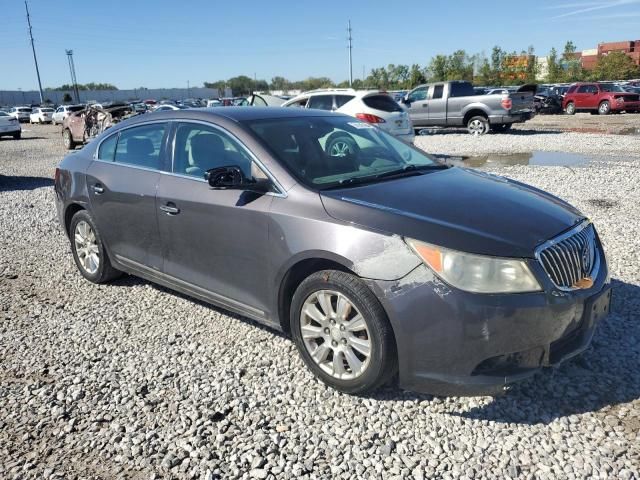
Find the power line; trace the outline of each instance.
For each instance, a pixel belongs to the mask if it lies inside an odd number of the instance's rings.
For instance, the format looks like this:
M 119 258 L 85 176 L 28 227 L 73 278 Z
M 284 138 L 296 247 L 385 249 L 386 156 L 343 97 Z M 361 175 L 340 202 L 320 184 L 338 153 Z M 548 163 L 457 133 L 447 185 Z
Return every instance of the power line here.
M 348 36 L 349 64 L 349 85 L 351 88 L 353 81 L 352 58 L 352 34 L 351 23 L 349 19 L 348 21 Z
M 36 72 L 38 81 L 40 98 L 40 104 L 44 103 L 43 93 L 38 65 L 32 32 L 32 27 L 30 21 L 30 17 L 27 2 L 27 0 L 25 0 L 25 6 L 28 24 L 30 40 L 32 48 Z
M 65 50 L 68 57 L 68 60 L 73 89 L 76 99 L 76 103 L 80 103 L 79 93 L 74 63 L 73 58 L 73 50 Z

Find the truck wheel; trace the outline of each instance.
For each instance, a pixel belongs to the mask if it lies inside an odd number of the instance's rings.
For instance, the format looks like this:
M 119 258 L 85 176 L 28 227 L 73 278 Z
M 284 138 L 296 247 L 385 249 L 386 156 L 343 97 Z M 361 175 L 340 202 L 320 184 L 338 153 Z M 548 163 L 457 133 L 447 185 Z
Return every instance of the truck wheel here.
M 601 102 L 598 108 L 598 113 L 601 115 L 608 115 L 611 111 L 610 103 L 608 101 L 604 101 L 602 102 Z
M 567 105 L 565 110 L 568 115 L 574 115 L 576 112 L 575 105 L 573 102 L 569 102 Z
M 475 135 L 483 135 L 487 133 L 490 129 L 490 125 L 487 118 L 483 116 L 474 116 L 469 119 L 467 123 L 467 129 L 470 134 Z
M 72 137 L 71 133 L 69 129 L 65 129 L 63 132 L 63 141 L 64 145 L 67 150 L 71 150 L 75 149 L 76 145 L 76 144 Z
M 491 130 L 497 133 L 502 133 L 506 132 L 511 129 L 512 125 L 513 124 L 501 124 L 499 125 L 495 125 L 491 126 Z

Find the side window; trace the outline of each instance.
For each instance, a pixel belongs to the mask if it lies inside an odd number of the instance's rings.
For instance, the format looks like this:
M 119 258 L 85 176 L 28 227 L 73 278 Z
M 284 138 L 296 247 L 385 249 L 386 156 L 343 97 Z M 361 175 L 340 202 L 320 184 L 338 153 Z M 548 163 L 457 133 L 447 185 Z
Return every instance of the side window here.
M 336 108 L 340 108 L 355 97 L 351 95 L 335 95 L 335 100 Z
M 591 85 L 590 84 L 588 93 L 598 93 L 598 87 L 595 85 Z
M 214 168 L 226 166 L 238 166 L 248 178 L 255 176 L 252 172 L 252 159 L 243 147 L 233 138 L 221 130 L 204 124 L 188 123 L 180 123 L 176 131 L 173 167 L 173 173 L 192 176 L 202 179 L 207 171 Z
M 308 108 L 326 110 L 333 110 L 333 95 L 317 95 L 310 97 L 307 107 Z
M 63 109 L 64 108 L 60 107 L 56 110 L 56 113 L 59 113 L 63 111 Z
M 114 159 L 118 137 L 118 134 L 116 133 L 103 141 L 100 145 L 98 152 L 98 159 L 108 161 L 113 161 Z
M 444 85 L 435 85 L 434 88 L 432 96 L 432 99 L 439 99 L 443 97 L 443 95 Z
M 160 169 L 161 165 L 160 154 L 162 143 L 167 127 L 167 123 L 155 123 L 122 130 L 120 134 L 115 152 L 115 162 L 155 169 Z
M 592 92 L 591 87 L 591 85 L 583 85 L 578 88 L 577 93 L 588 93 Z
M 306 105 L 308 100 L 307 98 L 304 98 L 300 100 L 292 103 L 288 105 L 288 107 L 301 108 L 305 108 Z
M 410 102 L 425 100 L 427 95 L 427 88 L 426 86 L 424 87 L 419 87 L 414 90 L 409 94 L 408 98 Z

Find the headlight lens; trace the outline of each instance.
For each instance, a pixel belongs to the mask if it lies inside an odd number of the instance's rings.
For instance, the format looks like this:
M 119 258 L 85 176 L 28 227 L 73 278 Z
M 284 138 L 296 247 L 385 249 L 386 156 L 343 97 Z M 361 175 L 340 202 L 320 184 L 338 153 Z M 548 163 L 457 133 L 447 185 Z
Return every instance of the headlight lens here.
M 516 293 L 540 291 L 541 287 L 524 260 L 516 259 L 492 257 L 466 253 L 447 249 L 411 239 L 406 239 L 407 243 L 424 262 L 429 267 L 446 282 L 459 289 L 476 293 Z

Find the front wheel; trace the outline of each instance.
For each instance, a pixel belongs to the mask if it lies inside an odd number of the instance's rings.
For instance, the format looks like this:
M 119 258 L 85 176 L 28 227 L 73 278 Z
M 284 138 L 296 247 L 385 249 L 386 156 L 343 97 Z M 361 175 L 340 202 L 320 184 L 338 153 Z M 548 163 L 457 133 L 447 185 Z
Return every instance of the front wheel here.
M 69 231 L 73 256 L 77 267 L 82 275 L 88 280 L 93 283 L 103 283 L 115 278 L 122 273 L 112 267 L 101 237 L 91 216 L 86 210 L 80 210 L 73 217 L 70 224 Z
M 75 149 L 76 144 L 72 137 L 72 135 L 69 129 L 65 129 L 63 132 L 63 141 L 64 145 L 67 150 L 71 150 Z
M 357 276 L 342 271 L 326 270 L 312 274 L 300 284 L 293 296 L 291 308 L 291 328 L 293 338 L 303 360 L 310 370 L 327 385 L 345 393 L 356 394 L 371 392 L 385 383 L 394 375 L 397 369 L 397 354 L 392 330 L 383 308 L 373 293 Z
M 565 110 L 568 115 L 574 115 L 576 112 L 575 104 L 573 102 L 569 102 L 566 106 Z
M 601 102 L 598 108 L 598 113 L 601 115 L 608 115 L 611 111 L 610 103 L 608 101 L 604 101 L 602 102 Z
M 13 137 L 13 139 L 18 140 L 21 138 L 21 131 L 19 131 L 17 132 L 12 135 Z
M 489 122 L 487 118 L 483 116 L 474 116 L 469 119 L 467 123 L 467 129 L 470 134 L 475 135 L 483 135 L 489 132 L 490 126 Z

